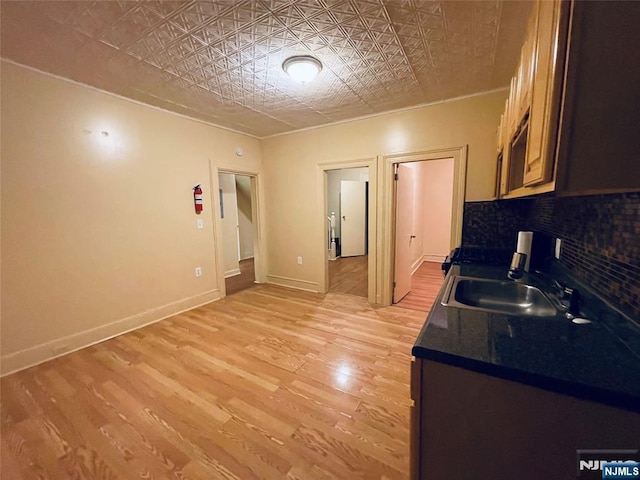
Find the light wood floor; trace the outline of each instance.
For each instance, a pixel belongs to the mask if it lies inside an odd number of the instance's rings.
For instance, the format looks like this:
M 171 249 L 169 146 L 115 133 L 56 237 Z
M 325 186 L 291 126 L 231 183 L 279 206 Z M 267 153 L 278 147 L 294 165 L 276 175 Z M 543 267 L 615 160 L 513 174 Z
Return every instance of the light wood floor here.
M 1 379 L 1 455 L 2 479 L 227 479 L 344 479 L 367 478 L 405 479 L 408 475 L 410 349 L 424 320 L 424 313 L 394 307 L 372 308 L 364 298 L 340 294 L 315 294 L 266 285 L 257 285 L 219 301 Z
M 329 261 L 329 292 L 342 293 L 368 298 L 368 255 L 363 256 L 347 257 L 340 257 L 333 261 Z
M 444 276 L 442 272 L 440 263 L 430 262 L 423 262 L 412 276 L 411 285 L 411 291 L 401 301 L 396 304 L 397 306 L 424 312 L 429 312 L 444 281 Z
M 250 259 L 241 260 L 239 263 L 240 274 L 225 279 L 225 285 L 226 295 L 233 294 L 251 287 L 254 285 L 255 277 L 255 273 L 254 258 L 248 258 Z

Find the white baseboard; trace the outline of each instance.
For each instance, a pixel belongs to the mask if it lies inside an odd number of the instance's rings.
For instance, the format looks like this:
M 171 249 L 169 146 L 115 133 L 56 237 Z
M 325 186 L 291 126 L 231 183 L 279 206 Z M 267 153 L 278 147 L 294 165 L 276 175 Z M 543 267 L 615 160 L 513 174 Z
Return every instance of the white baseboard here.
M 297 279 L 281 276 L 267 274 L 267 283 L 306 291 L 317 293 L 319 292 L 318 283 L 316 282 L 309 281 Z
M 162 320 L 177 314 L 220 299 L 220 291 L 215 289 L 162 306 L 139 313 L 101 326 L 47 342 L 0 357 L 0 376 L 4 376 L 36 365 L 112 338 Z
M 437 254 L 428 254 L 423 256 L 423 261 L 429 262 L 442 263 L 445 259 L 447 255 Z
M 242 274 L 239 268 L 236 268 L 228 271 L 226 271 L 224 273 L 224 278 L 228 278 L 234 276 Z
M 423 257 L 420 257 L 412 264 L 411 269 L 411 274 L 413 275 L 422 264 L 424 260 L 423 261 Z

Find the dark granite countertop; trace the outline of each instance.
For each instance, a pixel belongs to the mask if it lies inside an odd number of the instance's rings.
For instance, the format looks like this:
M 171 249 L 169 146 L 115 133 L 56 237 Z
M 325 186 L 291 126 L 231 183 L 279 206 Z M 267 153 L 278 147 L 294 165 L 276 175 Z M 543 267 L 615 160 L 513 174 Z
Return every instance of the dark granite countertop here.
M 576 324 L 562 315 L 552 318 L 523 317 L 443 306 L 441 300 L 448 281 L 445 281 L 432 310 L 429 314 L 412 350 L 414 356 L 443 363 L 557 392 L 630 410 L 640 412 L 640 326 L 620 315 L 582 287 L 583 311 L 592 323 Z M 506 268 L 472 265 L 454 265 L 448 273 L 447 280 L 453 275 L 506 280 Z M 568 283 L 573 280 L 565 278 L 560 279 Z

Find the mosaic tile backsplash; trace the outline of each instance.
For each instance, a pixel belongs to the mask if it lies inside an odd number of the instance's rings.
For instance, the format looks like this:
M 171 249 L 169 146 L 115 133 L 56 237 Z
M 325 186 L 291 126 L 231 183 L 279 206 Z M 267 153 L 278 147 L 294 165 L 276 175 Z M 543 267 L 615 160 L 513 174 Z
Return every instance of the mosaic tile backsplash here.
M 640 193 L 617 194 L 570 197 L 559 197 L 549 194 L 526 199 L 520 199 L 465 203 L 462 244 L 509 247 L 515 247 L 518 230 L 540 231 L 562 239 L 562 252 L 560 262 L 582 281 L 633 319 L 640 320 Z

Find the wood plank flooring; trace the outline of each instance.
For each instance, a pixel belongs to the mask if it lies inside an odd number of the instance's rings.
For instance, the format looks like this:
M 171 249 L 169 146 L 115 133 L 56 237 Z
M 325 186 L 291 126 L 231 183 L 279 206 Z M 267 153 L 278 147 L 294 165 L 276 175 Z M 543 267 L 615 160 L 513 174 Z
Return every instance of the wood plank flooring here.
M 225 279 L 225 285 L 226 295 L 233 294 L 251 287 L 254 285 L 255 277 L 255 271 L 254 258 L 240 260 L 239 264 L 240 274 Z
M 368 298 L 368 255 L 363 256 L 345 257 L 340 257 L 333 261 L 329 261 L 329 292 L 342 293 Z
M 423 262 L 412 276 L 411 285 L 411 291 L 399 302 L 395 305 L 401 307 L 424 312 L 429 312 L 444 281 L 444 277 L 442 272 L 440 263 L 430 262 Z
M 363 298 L 340 294 L 316 294 L 267 285 L 257 285 L 219 301 L 1 379 L 1 456 L 2 479 L 265 479 L 406 479 L 409 472 L 409 371 L 411 347 L 425 318 L 424 313 L 396 307 L 374 308 Z

